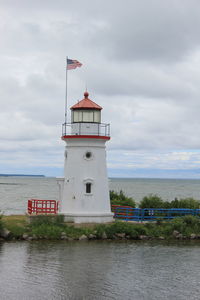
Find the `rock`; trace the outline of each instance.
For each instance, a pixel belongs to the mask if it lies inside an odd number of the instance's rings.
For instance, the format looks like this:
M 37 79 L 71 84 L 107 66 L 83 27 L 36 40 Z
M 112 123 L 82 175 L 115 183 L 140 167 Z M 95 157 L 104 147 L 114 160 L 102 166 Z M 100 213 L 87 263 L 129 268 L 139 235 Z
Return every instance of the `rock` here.
M 4 228 L 3 228 L 0 233 L 0 236 L 5 239 L 9 238 L 11 235 L 11 233 L 8 229 Z
M 87 240 L 88 239 L 86 235 L 83 234 L 83 235 L 79 237 L 79 240 Z
M 32 240 L 37 240 L 38 239 L 36 235 L 34 234 L 33 233 Z
M 96 235 L 93 234 L 89 234 L 88 238 L 91 239 L 96 239 Z
M 175 230 L 174 230 L 172 234 L 175 238 L 176 237 L 181 233 L 179 232 Z
M 74 239 L 70 237 L 67 237 L 68 242 L 69 241 L 73 241 Z
M 145 240 L 149 239 L 149 237 L 145 235 L 139 235 L 139 239 L 141 240 Z
M 101 237 L 103 239 L 107 239 L 107 235 L 104 231 Z
M 197 237 L 197 235 L 195 234 L 191 234 L 190 237 L 190 239 L 196 239 Z
M 178 239 L 182 239 L 183 237 L 184 236 L 180 233 L 175 236 L 177 240 Z
M 22 237 L 23 240 L 27 240 L 29 236 L 27 235 L 29 234 L 23 234 Z
M 60 236 L 61 240 L 67 240 L 68 239 L 66 234 L 67 233 L 63 232 L 61 234 L 61 238 Z
M 166 239 L 162 236 L 159 236 L 158 239 L 160 240 L 164 240 Z
M 125 238 L 125 233 L 116 233 L 115 236 L 121 238 L 121 239 Z
M 66 235 L 62 235 L 64 236 L 61 236 L 61 240 L 69 240 L 69 239 Z
M 34 238 L 30 236 L 26 239 L 29 241 L 32 241 L 33 239 Z

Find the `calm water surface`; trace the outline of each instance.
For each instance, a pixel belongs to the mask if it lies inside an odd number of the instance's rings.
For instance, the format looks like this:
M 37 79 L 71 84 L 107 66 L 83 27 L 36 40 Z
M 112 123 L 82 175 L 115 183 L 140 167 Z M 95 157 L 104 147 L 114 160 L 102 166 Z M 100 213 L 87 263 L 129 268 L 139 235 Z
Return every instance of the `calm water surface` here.
M 0 177 L 0 210 L 7 214 L 24 214 L 26 211 L 28 199 L 34 198 L 41 199 L 53 199 L 58 200 L 58 187 L 56 182 L 56 178 L 49 178 L 17 177 Z M 180 198 L 191 197 L 196 199 L 200 199 L 200 180 L 190 180 L 182 179 L 184 180 L 172 179 L 111 179 L 109 182 L 110 189 L 117 191 L 123 190 L 127 196 L 133 197 L 138 202 L 145 196 L 151 193 L 159 195 L 165 200 L 171 201 L 176 197 Z
M 12 242 L 0 244 L 0 299 L 78 299 L 137 299 L 178 299 L 182 300 L 195 299 L 199 299 L 200 289 L 200 265 L 199 261 L 200 249 L 197 243 L 174 244 L 168 245 L 163 243 L 115 242 L 64 242 L 60 241 L 54 242 L 35 241 L 33 242 Z
M 101 299 L 132 299 L 137 300 L 170 299 L 200 299 L 200 260 L 200 242 L 192 242 L 173 244 L 169 244 L 158 242 L 154 243 L 124 242 L 105 242 L 101 241 L 73 242 L 55 241 L 57 242 L 41 241 L 27 242 L 8 242 L 0 243 L 0 300 L 18 299 L 22 300 L 37 299 L 75 300 L 84 299 L 90 300 Z M 27 200 L 31 198 L 48 199 L 58 199 L 58 187 L 54 178 L 8 177 L 0 177 L 0 210 L 7 214 L 20 214 L 26 212 Z M 200 200 L 200 180 L 128 179 L 112 179 L 109 183 L 111 189 L 117 191 L 121 189 L 129 196 L 133 197 L 136 201 L 140 201 L 142 197 L 151 193 L 156 193 L 166 200 L 171 200 L 177 197 L 193 197 Z

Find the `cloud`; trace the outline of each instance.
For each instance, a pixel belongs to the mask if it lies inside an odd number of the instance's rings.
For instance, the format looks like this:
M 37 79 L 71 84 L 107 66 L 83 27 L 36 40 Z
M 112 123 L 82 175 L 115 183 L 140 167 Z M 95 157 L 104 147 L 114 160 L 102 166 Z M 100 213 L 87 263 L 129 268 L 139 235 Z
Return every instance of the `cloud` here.
M 49 175 L 57 173 L 63 168 L 63 159 L 64 143 L 60 140 L 61 132 L 61 125 L 64 120 L 65 90 L 65 62 L 66 56 L 80 60 L 83 64 L 82 68 L 68 72 L 68 108 L 82 98 L 86 85 L 91 99 L 103 106 L 102 117 L 104 123 L 111 123 L 111 141 L 107 143 L 110 172 L 118 169 L 120 174 L 129 174 L 130 169 L 162 169 L 194 169 L 199 168 L 200 127 L 199 123 L 200 95 L 199 89 L 200 81 L 200 57 L 199 20 L 200 6 L 197 0 L 179 0 L 163 2 L 158 0 L 140 1 L 127 0 L 126 4 L 114 1 L 56 1 L 30 1 L 20 0 L 16 2 L 8 0 L 0 4 L 1 13 L 0 28 L 0 106 L 0 140 L 1 166 L 10 170 L 33 170 L 44 168 Z

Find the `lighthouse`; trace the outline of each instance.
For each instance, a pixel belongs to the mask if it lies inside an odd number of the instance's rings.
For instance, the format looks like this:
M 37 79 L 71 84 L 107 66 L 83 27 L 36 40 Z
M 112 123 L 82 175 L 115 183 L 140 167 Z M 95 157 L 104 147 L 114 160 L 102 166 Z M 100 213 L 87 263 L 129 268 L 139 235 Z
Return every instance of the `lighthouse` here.
M 111 211 L 108 182 L 106 160 L 106 142 L 110 140 L 110 124 L 101 123 L 101 115 L 102 107 L 97 104 L 93 101 L 89 99 L 89 93 L 86 91 L 83 99 L 71 107 L 71 123 L 63 123 L 62 140 L 66 143 L 64 155 L 65 156 L 64 173 L 64 178 L 58 180 L 59 187 L 60 209 L 60 213 L 64 215 L 66 221 L 77 223 L 100 223 L 111 222 L 113 219 L 113 214 Z

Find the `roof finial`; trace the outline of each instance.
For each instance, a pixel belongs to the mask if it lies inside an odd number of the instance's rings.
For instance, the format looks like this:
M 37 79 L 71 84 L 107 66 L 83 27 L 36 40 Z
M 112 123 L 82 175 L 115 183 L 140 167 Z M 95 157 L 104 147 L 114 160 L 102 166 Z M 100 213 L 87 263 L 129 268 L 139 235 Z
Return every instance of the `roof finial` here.
M 84 97 L 87 98 L 88 98 L 89 94 L 87 91 L 87 88 L 85 94 L 84 92 Z

